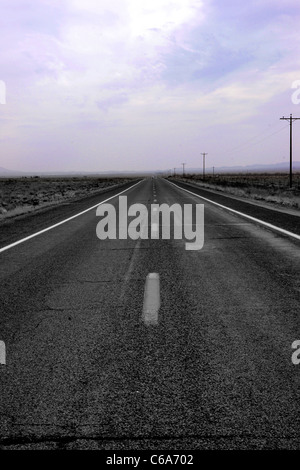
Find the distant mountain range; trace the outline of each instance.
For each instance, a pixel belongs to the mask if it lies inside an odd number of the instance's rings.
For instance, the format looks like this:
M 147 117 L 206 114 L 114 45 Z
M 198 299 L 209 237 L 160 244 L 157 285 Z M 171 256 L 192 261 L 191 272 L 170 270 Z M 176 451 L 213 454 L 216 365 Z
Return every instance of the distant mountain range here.
M 45 176 L 43 177 L 52 176 L 94 176 L 98 175 L 103 176 L 135 176 L 157 174 L 170 174 L 170 170 L 144 171 L 133 171 L 131 172 L 125 171 L 85 172 L 74 171 L 74 172 L 30 172 L 24 172 L 15 170 L 11 170 L 1 167 L 0 168 L 0 177 L 16 177 Z M 242 166 L 243 165 L 214 167 L 207 167 L 205 171 L 206 174 L 215 173 L 245 173 L 268 172 L 289 172 L 289 162 L 280 162 L 282 163 L 270 164 L 257 164 Z M 198 168 L 185 166 L 185 173 L 202 173 L 202 167 Z M 293 161 L 293 171 L 300 171 L 300 161 Z M 177 168 L 175 173 L 179 174 L 183 171 L 179 168 Z
M 210 167 L 206 167 L 205 172 L 207 174 L 211 174 L 214 172 L 215 174 L 222 173 L 259 173 L 268 172 L 272 173 L 281 172 L 289 172 L 289 162 L 280 162 L 282 163 L 270 164 L 256 164 L 243 166 L 241 165 L 232 166 Z M 202 173 L 203 170 L 202 167 L 203 166 L 196 168 L 185 166 L 185 174 L 194 173 Z M 293 171 L 296 172 L 300 171 L 300 161 L 293 161 Z M 178 174 L 182 174 L 182 169 L 177 167 L 176 172 Z
M 2 167 L 0 167 L 0 176 L 2 176 L 11 175 L 15 173 L 16 174 L 20 174 L 20 172 L 15 172 Z
M 260 164 L 249 165 L 243 166 L 244 165 L 226 166 L 221 166 L 209 167 L 205 168 L 205 173 L 209 174 L 214 172 L 217 173 L 263 173 L 290 172 L 290 162 L 280 162 L 282 163 Z M 185 170 L 186 173 L 202 173 L 202 168 L 190 168 L 186 167 Z M 296 161 L 293 164 L 293 171 L 300 171 L 300 162 Z
M 38 171 L 34 172 L 29 172 L 13 170 L 7 169 L 3 167 L 0 167 L 0 177 L 31 177 L 38 176 L 42 177 L 53 176 L 68 176 L 72 177 L 81 176 L 115 176 L 113 177 L 122 176 L 137 176 L 141 174 L 145 174 L 145 172 L 140 172 L 118 171 L 88 172 L 80 171 L 67 172 L 67 171 L 63 172 L 59 171 L 43 172 Z

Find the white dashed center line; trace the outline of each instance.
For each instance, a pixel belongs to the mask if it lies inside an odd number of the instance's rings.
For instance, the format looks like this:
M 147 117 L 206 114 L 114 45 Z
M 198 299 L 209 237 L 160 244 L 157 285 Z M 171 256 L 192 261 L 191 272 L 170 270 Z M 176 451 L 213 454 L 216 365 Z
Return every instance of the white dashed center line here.
M 160 282 L 158 273 L 149 273 L 147 276 L 145 286 L 143 308 L 142 317 L 143 321 L 147 326 L 152 325 L 157 325 L 158 321 L 158 313 L 160 306 Z

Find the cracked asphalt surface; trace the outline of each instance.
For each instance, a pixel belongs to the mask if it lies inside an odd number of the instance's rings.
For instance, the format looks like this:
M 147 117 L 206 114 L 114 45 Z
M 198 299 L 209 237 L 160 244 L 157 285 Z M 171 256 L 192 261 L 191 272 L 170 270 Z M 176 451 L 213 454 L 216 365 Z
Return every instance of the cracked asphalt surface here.
M 5 449 L 251 449 L 300 448 L 299 428 L 300 367 L 291 362 L 293 340 L 300 339 L 300 255 L 298 242 L 205 201 L 204 247 L 198 251 L 185 251 L 185 240 L 98 240 L 95 228 L 99 220 L 94 209 L 66 223 L 0 254 L 0 339 L 6 343 L 7 364 L 0 366 L 0 446 Z M 8 244 L 81 211 L 118 193 L 119 189 L 72 204 L 66 205 L 1 226 L 0 248 Z M 202 200 L 159 178 L 145 180 L 127 191 L 128 204 L 141 203 L 149 207 L 154 201 L 154 188 L 158 203 L 202 204 Z M 160 275 L 160 307 L 157 325 L 145 326 L 141 320 L 146 276 L 154 272 Z M 299 217 L 244 204 L 222 195 L 222 204 L 233 204 L 236 210 L 253 212 L 248 213 L 299 234 Z M 185 187 L 213 200 L 221 197 L 180 183 Z M 118 197 L 110 201 L 118 209 Z

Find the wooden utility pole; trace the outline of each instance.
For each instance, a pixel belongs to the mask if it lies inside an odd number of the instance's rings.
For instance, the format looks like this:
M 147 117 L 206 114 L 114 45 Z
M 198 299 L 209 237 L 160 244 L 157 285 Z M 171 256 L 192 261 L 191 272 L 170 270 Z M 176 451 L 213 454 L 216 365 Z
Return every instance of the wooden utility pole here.
M 293 118 L 291 113 L 289 118 L 283 117 L 279 119 L 284 120 L 286 120 L 290 122 L 290 166 L 289 185 L 291 189 L 292 187 L 292 125 L 293 121 L 298 120 L 300 119 L 300 118 Z
M 205 156 L 208 154 L 206 153 L 201 153 L 203 157 L 203 181 L 205 178 Z

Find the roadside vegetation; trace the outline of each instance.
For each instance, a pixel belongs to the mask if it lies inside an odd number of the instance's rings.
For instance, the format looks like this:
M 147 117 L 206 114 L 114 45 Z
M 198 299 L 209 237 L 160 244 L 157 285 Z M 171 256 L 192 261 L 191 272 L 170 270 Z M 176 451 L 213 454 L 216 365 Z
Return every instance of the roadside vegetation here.
M 285 173 L 237 173 L 233 174 L 226 174 L 206 175 L 204 180 L 202 175 L 198 174 L 187 174 L 183 177 L 178 175 L 175 179 L 190 182 L 198 184 L 202 187 L 219 191 L 231 194 L 235 196 L 268 203 L 274 205 L 296 209 L 300 210 L 300 173 L 293 174 L 293 187 L 289 189 L 289 175 Z
M 60 203 L 85 197 L 94 193 L 101 192 L 106 188 L 113 185 L 119 185 L 131 180 L 130 178 L 108 177 L 110 178 L 88 177 L 21 177 L 19 178 L 0 178 L 0 220 L 24 214 L 40 208 Z

